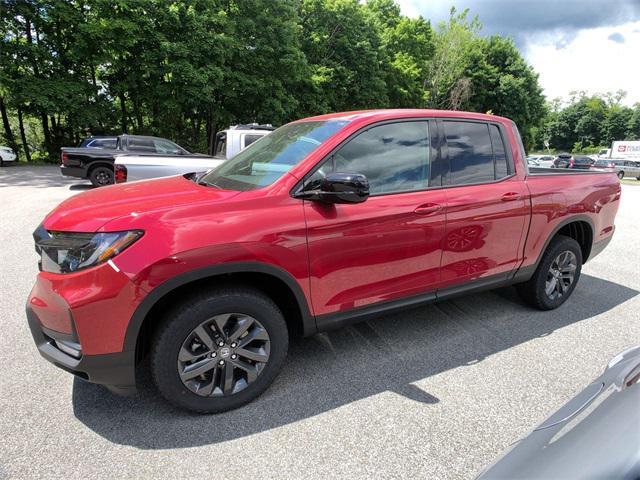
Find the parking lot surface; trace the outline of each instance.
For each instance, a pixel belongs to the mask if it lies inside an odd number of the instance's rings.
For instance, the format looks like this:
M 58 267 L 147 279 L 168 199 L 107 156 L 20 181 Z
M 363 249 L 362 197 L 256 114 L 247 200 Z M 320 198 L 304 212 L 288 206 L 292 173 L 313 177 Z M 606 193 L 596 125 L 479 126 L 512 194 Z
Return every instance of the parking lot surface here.
M 506 448 L 600 374 L 609 359 L 622 350 L 640 342 L 640 257 L 638 250 L 640 235 L 640 186 L 624 184 L 616 234 L 608 249 L 586 266 L 573 296 L 555 312 L 539 312 L 526 307 L 509 288 L 443 302 L 292 342 L 287 365 L 272 387 L 258 400 L 239 410 L 215 416 L 195 415 L 176 410 L 158 398 L 144 373 L 141 393 L 126 399 L 75 378 L 40 358 L 27 327 L 23 306 L 38 270 L 31 234 L 44 216 L 62 200 L 90 188 L 88 184 L 62 178 L 55 167 L 11 167 L 0 169 L 0 267 L 1 271 L 0 320 L 2 327 L 0 362 L 0 478 L 233 478 L 238 479 L 329 478 L 397 478 L 452 479 L 471 478 Z

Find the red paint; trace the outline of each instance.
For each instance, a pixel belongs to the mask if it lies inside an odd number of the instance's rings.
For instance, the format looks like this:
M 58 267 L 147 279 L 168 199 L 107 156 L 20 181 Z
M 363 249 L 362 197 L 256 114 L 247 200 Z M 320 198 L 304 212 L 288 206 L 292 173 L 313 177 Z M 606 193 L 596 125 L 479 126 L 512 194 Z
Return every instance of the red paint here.
M 533 264 L 558 223 L 577 213 L 591 218 L 598 241 L 612 234 L 621 188 L 614 175 L 591 174 L 527 177 L 511 122 L 504 118 L 471 113 L 421 110 L 385 110 L 334 114 L 313 119 L 349 117 L 353 120 L 285 175 L 269 187 L 246 192 L 224 191 L 196 184 L 182 177 L 115 185 L 82 193 L 63 202 L 44 220 L 47 230 L 92 232 L 140 229 L 146 232 L 140 240 L 112 260 L 119 271 L 106 264 L 69 275 L 40 272 L 29 301 L 45 327 L 69 334 L 74 324 L 85 355 L 122 351 L 127 326 L 135 309 L 152 290 L 177 275 L 205 266 L 236 262 L 259 262 L 277 267 L 289 273 L 298 283 L 313 315 L 321 315 L 437 290 Z M 415 117 L 489 120 L 504 124 L 516 168 L 515 175 L 500 182 L 482 185 L 447 187 L 417 192 L 375 196 L 358 205 L 325 205 L 291 198 L 290 191 L 316 163 L 348 136 L 374 122 Z

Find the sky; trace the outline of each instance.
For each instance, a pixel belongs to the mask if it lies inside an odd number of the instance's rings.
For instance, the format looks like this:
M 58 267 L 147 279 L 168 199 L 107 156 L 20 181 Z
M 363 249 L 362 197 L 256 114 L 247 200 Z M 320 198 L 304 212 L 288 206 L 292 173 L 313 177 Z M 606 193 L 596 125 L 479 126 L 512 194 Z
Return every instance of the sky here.
M 604 93 L 609 91 L 626 90 L 628 95 L 622 102 L 629 105 L 640 102 L 640 0 L 397 0 L 404 14 L 411 16 L 421 15 L 430 20 L 434 26 L 439 22 L 448 19 L 451 5 L 459 11 L 469 8 L 471 16 L 477 14 L 483 26 L 483 35 L 498 34 L 512 38 L 527 60 L 540 75 L 540 82 L 549 101 L 559 96 L 567 101 L 570 91 L 586 91 L 590 93 Z

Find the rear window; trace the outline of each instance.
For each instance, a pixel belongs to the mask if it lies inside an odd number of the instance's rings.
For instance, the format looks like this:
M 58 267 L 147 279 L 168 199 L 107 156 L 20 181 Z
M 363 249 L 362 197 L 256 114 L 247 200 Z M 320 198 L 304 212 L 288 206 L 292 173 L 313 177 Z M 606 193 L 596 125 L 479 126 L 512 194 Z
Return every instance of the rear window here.
M 262 135 L 250 134 L 246 134 L 245 137 L 244 146 L 247 147 L 264 136 Z
M 450 170 L 451 184 L 459 185 L 491 182 L 505 177 L 511 174 L 503 139 L 497 126 L 479 122 L 445 121 L 444 126 L 450 164 Z

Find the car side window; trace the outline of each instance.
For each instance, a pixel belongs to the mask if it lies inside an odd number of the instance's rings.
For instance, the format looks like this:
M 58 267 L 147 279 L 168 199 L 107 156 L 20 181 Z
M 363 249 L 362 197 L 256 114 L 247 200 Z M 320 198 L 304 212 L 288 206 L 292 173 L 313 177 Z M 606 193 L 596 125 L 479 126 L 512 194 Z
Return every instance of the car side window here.
M 150 153 L 156 153 L 156 149 L 152 140 L 147 138 L 139 138 L 133 137 L 127 139 L 127 150 L 132 151 Z
M 458 185 L 491 182 L 504 177 L 508 175 L 504 145 L 500 154 L 503 158 L 499 162 L 505 161 L 498 168 L 494 154 L 494 144 L 488 123 L 457 121 L 443 121 L 447 143 L 450 166 L 451 184 Z M 499 149 L 501 138 L 495 141 L 495 147 Z
M 162 139 L 153 139 L 154 148 L 156 152 L 161 154 L 178 155 L 182 153 L 182 149 L 172 142 Z
M 319 182 L 326 174 L 331 172 L 358 173 L 365 175 L 369 182 L 371 195 L 421 190 L 428 187 L 429 171 L 429 130 L 427 121 L 412 121 L 374 126 L 359 134 L 333 154 L 309 180 L 306 184 L 316 188 Z

